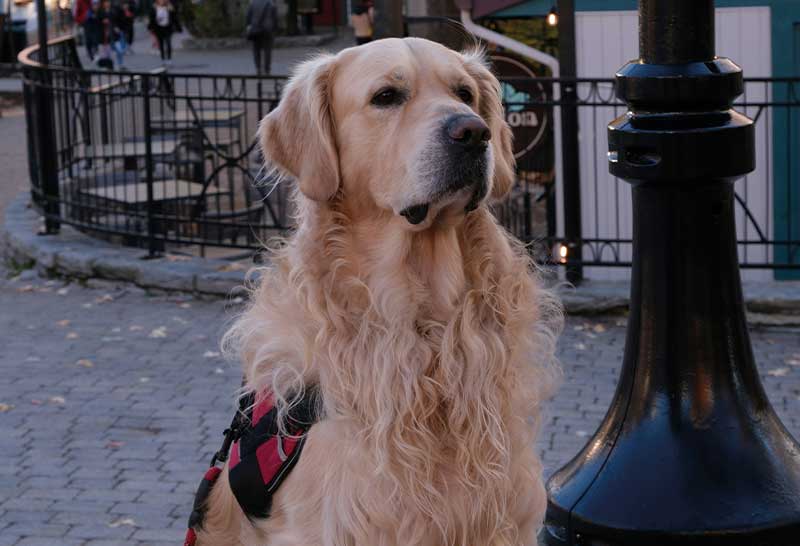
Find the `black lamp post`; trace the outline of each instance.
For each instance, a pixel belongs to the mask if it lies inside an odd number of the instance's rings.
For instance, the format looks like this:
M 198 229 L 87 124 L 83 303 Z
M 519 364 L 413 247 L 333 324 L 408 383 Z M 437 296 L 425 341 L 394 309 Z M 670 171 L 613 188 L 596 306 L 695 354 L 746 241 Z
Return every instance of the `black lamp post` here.
M 714 57 L 714 0 L 640 0 L 640 60 L 629 63 L 617 73 L 618 95 L 629 104 L 629 112 L 609 125 L 610 171 L 633 185 L 634 245 L 631 312 L 620 384 L 604 421 L 584 450 L 551 478 L 544 542 L 549 545 L 622 546 L 724 545 L 729 546 L 787 546 L 800 544 L 800 448 L 777 418 L 763 391 L 753 357 L 746 325 L 737 258 L 734 218 L 734 181 L 754 168 L 754 134 L 752 121 L 730 109 L 733 101 L 743 90 L 741 70 L 729 60 Z

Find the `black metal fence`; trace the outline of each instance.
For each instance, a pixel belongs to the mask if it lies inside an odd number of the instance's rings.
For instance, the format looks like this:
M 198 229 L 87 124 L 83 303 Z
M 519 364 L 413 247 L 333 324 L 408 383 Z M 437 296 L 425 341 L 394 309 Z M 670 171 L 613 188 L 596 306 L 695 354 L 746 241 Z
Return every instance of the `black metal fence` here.
M 254 137 L 259 120 L 276 105 L 284 82 L 282 78 L 238 76 L 174 75 L 163 72 L 125 73 L 81 70 L 73 40 L 55 40 L 50 46 L 51 68 L 37 66 L 36 50 L 30 50 L 24 69 L 25 97 L 30 139 L 29 148 L 33 201 L 44 213 L 51 232 L 63 223 L 157 253 L 172 245 L 194 247 L 204 254 L 207 247 L 258 248 L 267 238 L 290 227 L 286 186 L 272 188 L 261 176 L 262 161 Z
M 209 247 L 258 249 L 264 240 L 291 227 L 287 186 L 273 187 L 261 177 L 262 161 L 254 138 L 259 120 L 277 104 L 285 79 L 274 77 L 191 75 L 164 73 L 116 73 L 82 70 L 72 39 L 55 40 L 50 47 L 51 67 L 46 69 L 37 64 L 37 50 L 29 50 L 23 67 L 29 131 L 30 160 L 33 200 L 45 216 L 50 231 L 63 223 L 157 253 L 172 245 L 196 248 L 201 254 Z M 559 177 L 558 118 L 562 85 L 577 85 L 580 132 L 580 181 L 582 234 L 579 257 L 571 256 L 587 267 L 618 268 L 630 265 L 632 222 L 629 186 L 610 177 L 606 161 L 606 124 L 626 111 L 615 95 L 613 80 L 539 80 L 511 79 L 502 83 L 508 119 L 516 133 L 519 181 L 508 200 L 495 208 L 498 216 L 508 229 L 529 245 L 539 262 L 562 263 L 564 249 L 561 181 Z M 800 272 L 800 153 L 800 78 L 747 80 L 745 93 L 736 107 L 757 121 L 758 170 L 737 184 L 737 220 L 742 266 L 776 270 L 776 276 L 788 278 Z

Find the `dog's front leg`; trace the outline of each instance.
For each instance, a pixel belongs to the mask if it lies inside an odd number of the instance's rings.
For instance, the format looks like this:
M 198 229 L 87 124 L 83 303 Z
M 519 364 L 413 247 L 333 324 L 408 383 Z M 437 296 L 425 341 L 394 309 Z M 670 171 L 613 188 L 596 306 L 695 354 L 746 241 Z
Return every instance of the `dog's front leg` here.
M 201 528 L 194 530 L 198 533 L 196 546 L 242 546 L 242 524 L 246 519 L 230 487 L 228 477 L 228 469 L 226 465 L 213 487 L 208 497 L 205 508 L 205 517 Z

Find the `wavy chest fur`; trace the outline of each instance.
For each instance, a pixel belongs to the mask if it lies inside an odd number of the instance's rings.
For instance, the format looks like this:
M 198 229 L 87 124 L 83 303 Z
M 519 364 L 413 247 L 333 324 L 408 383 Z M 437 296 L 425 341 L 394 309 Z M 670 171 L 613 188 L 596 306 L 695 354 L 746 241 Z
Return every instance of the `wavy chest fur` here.
M 268 387 L 283 396 L 309 382 L 320 382 L 326 416 L 354 423 L 352 441 L 364 446 L 370 466 L 384 484 L 380 505 L 404 510 L 407 526 L 392 524 L 395 533 L 431 532 L 446 544 L 473 544 L 477 536 L 506 537 L 496 544 L 515 544 L 519 530 L 512 516 L 515 491 L 515 462 L 531 445 L 538 406 L 549 384 L 537 353 L 541 340 L 532 326 L 539 318 L 538 289 L 525 257 L 514 250 L 487 212 L 481 209 L 469 217 L 463 228 L 424 237 L 410 237 L 404 234 L 357 239 L 358 231 L 332 223 L 316 236 L 317 259 L 295 252 L 291 241 L 278 257 L 275 268 L 264 277 L 250 312 L 237 324 L 235 333 L 243 349 L 249 386 L 254 389 Z M 307 249 L 311 238 L 296 247 Z M 311 237 L 301 231 L 296 238 Z

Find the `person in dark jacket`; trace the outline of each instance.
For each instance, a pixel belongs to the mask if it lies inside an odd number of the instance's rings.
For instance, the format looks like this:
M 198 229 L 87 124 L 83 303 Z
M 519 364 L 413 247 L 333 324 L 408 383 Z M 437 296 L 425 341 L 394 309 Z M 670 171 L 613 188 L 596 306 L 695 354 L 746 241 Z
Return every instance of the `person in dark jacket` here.
M 83 30 L 84 40 L 88 57 L 93 62 L 97 54 L 100 37 L 99 23 L 96 16 L 99 8 L 98 2 L 90 0 L 77 0 L 75 5 L 73 14 L 74 20 Z
M 132 47 L 134 40 L 134 31 L 136 12 L 136 3 L 132 1 L 124 1 L 115 9 L 115 23 L 124 35 L 125 42 L 128 48 Z
M 254 60 L 258 74 L 271 74 L 271 55 L 275 31 L 277 27 L 277 10 L 273 0 L 252 0 L 248 8 L 246 17 L 247 29 L 247 38 L 253 42 Z
M 178 18 L 178 11 L 170 0 L 156 0 L 150 10 L 149 24 L 148 29 L 154 34 L 157 39 L 162 61 L 170 65 L 172 57 L 172 34 L 183 31 Z

